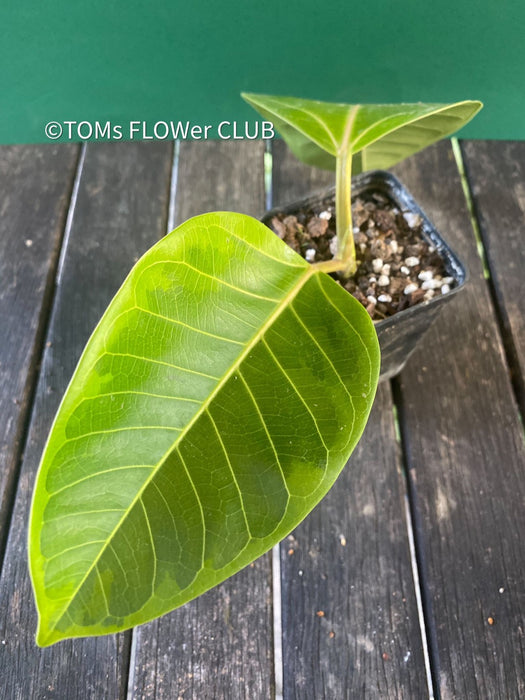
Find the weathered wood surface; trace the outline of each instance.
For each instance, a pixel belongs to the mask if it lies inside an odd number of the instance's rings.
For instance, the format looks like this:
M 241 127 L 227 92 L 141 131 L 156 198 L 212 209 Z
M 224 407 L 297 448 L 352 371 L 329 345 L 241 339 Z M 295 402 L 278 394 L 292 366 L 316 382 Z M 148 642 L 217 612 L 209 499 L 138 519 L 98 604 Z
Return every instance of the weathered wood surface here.
M 398 393 L 406 459 L 418 514 L 420 552 L 427 593 L 432 608 L 435 644 L 434 667 L 442 700 L 479 698 L 510 699 L 525 697 L 524 615 L 525 607 L 525 552 L 522 541 L 525 530 L 525 453 L 522 430 L 491 298 L 483 273 L 455 161 L 449 142 L 443 142 L 398 166 L 395 170 L 460 257 L 468 262 L 471 278 L 467 288 L 446 307 L 400 376 Z
M 525 698 L 524 612 L 525 608 L 525 453 L 522 430 L 501 335 L 502 328 L 517 390 L 523 391 L 524 306 L 521 297 L 525 245 L 522 202 L 525 190 L 525 146 L 517 144 L 462 143 L 465 162 L 492 277 L 485 281 L 451 145 L 443 142 L 395 168 L 458 254 L 470 264 L 471 282 L 443 313 L 393 387 L 402 429 L 402 445 L 396 440 L 391 389 L 383 384 L 362 442 L 332 492 L 281 547 L 284 698 L 423 698 L 429 696 L 410 555 L 405 509 L 406 465 L 426 618 L 437 698 Z M 76 146 L 0 148 L 0 307 L 4 334 L 0 347 L 0 405 L 3 418 L 0 460 L 0 524 L 11 522 L 0 583 L 0 696 L 2 700 L 154 698 L 251 698 L 265 700 L 275 696 L 274 662 L 273 615 L 271 555 L 265 556 L 221 586 L 169 615 L 129 633 L 96 639 L 68 641 L 42 651 L 33 644 L 36 619 L 26 566 L 26 528 L 35 472 L 53 415 L 89 333 L 132 264 L 172 224 L 211 209 L 233 209 L 259 216 L 264 208 L 262 143 L 181 143 L 170 200 L 171 145 L 158 143 L 96 144 L 85 148 L 71 226 L 64 240 L 54 301 L 54 277 L 78 152 Z M 289 202 L 332 182 L 332 175 L 300 166 L 278 141 L 273 146 L 273 203 Z M 36 393 L 31 404 L 41 348 L 45 348 Z M 11 502 L 24 449 L 14 511 Z
M 0 585 L 0 696 L 3 700 L 90 699 L 125 697 L 128 670 L 129 634 L 92 639 L 70 641 L 42 650 L 35 646 L 36 617 L 27 568 L 26 540 L 29 508 L 36 469 L 53 416 L 84 345 L 104 309 L 136 259 L 166 231 L 171 148 L 165 144 L 111 144 L 88 145 L 81 161 L 81 173 L 73 220 L 60 265 L 57 288 L 19 483 Z
M 3 341 L 0 345 L 0 394 L 2 398 L 0 416 L 0 563 L 2 557 L 12 496 L 19 464 L 21 447 L 30 402 L 36 379 L 36 367 L 48 314 L 49 304 L 78 153 L 78 147 L 69 145 L 24 146 L 3 147 L 0 154 L 0 315 Z
M 488 262 L 499 315 L 503 328 L 503 339 L 510 360 L 512 373 L 522 412 L 525 413 L 525 142 L 466 141 L 462 144 L 463 158 Z
M 334 487 L 325 499 L 282 546 L 283 604 L 284 698 L 423 698 L 428 696 L 422 645 L 409 556 L 399 457 L 395 439 L 390 387 L 387 383 L 380 386 L 371 418 L 360 444 Z
M 266 555 L 221 585 L 172 613 L 135 630 L 130 672 L 129 697 L 138 700 L 184 698 L 213 699 L 224 698 L 260 700 L 272 697 L 274 680 L 272 619 L 271 556 Z M 264 208 L 264 146 L 262 142 L 231 143 L 227 142 L 195 142 L 181 144 L 180 149 L 174 216 L 175 225 L 194 215 L 212 210 L 232 210 L 254 215 L 261 214 Z
M 391 388 L 387 384 L 380 387 L 370 422 L 358 447 L 333 489 L 314 511 L 281 546 L 282 580 L 284 698 L 428 698 L 423 651 L 411 566 L 404 504 L 405 492 L 394 428 Z M 283 142 L 276 142 L 273 151 L 273 194 L 275 205 L 291 202 L 333 183 L 333 175 L 302 166 L 284 147 Z

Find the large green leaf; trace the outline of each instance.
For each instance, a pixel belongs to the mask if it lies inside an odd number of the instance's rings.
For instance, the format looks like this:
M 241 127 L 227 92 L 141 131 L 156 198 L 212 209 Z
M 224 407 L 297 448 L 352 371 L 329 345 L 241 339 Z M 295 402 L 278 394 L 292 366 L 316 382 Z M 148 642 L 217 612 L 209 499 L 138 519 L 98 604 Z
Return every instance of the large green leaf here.
M 467 123 L 482 107 L 481 102 L 469 100 L 451 104 L 384 104 L 354 105 L 330 103 L 290 97 L 280 97 L 245 93 L 243 97 L 266 118 L 271 120 L 296 156 L 307 164 L 327 169 L 336 170 L 336 157 L 347 153 L 360 154 L 360 158 L 354 158 L 352 169 L 354 173 L 377 168 L 387 168 L 440 139 L 453 133 Z
M 309 265 L 259 222 L 237 213 L 208 214 L 188 221 L 152 248 L 134 267 L 88 342 L 59 410 L 45 450 L 36 485 L 30 527 L 30 567 L 40 617 L 37 642 L 44 646 L 64 638 L 115 632 L 149 620 L 185 603 L 245 566 L 285 536 L 325 494 L 341 470 L 363 430 L 376 389 L 380 356 L 374 328 L 364 308 L 318 267 Z

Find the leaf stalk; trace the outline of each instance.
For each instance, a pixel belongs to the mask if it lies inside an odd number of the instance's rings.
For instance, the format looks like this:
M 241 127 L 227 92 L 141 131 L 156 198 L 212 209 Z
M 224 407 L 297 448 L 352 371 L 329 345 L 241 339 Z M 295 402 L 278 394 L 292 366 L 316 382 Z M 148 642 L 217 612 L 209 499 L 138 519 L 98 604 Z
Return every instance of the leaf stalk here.
M 351 190 L 352 154 L 349 148 L 336 157 L 336 191 L 335 195 L 336 211 L 336 221 L 338 248 L 336 258 L 344 262 L 343 276 L 348 277 L 354 275 L 357 269 L 351 207 Z

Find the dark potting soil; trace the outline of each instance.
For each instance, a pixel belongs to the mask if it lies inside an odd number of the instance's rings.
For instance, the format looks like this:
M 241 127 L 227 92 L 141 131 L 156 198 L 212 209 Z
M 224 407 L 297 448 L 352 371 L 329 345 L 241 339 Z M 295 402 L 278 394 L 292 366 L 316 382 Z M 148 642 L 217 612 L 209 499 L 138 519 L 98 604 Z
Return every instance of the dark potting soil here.
M 352 213 L 357 263 L 356 275 L 350 279 L 344 279 L 338 272 L 332 275 L 340 284 L 362 303 L 374 321 L 379 321 L 409 307 L 427 302 L 436 296 L 447 293 L 455 284 L 454 278 L 448 276 L 441 256 L 422 235 L 422 220 L 418 214 L 402 210 L 388 197 L 381 192 L 367 191 L 355 198 L 352 204 Z M 276 234 L 309 262 L 319 262 L 333 259 L 336 252 L 336 233 L 335 206 L 333 198 L 328 198 L 314 208 L 308 208 L 292 215 L 278 214 L 271 219 L 271 225 Z

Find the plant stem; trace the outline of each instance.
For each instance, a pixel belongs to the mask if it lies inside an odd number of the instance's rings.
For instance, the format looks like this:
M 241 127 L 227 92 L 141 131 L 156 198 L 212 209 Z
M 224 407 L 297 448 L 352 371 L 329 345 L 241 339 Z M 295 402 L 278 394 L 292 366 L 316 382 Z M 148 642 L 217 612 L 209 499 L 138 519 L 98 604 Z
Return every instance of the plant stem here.
M 333 259 L 331 260 L 319 261 L 319 262 L 311 264 L 311 267 L 315 268 L 315 269 L 326 273 L 339 272 L 343 273 L 345 266 L 344 261 L 337 259 Z
M 352 154 L 347 150 L 336 158 L 336 221 L 338 245 L 337 258 L 341 260 L 345 263 L 344 276 L 349 277 L 355 274 L 357 268 L 356 261 L 351 208 L 351 184 Z

